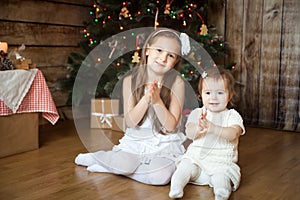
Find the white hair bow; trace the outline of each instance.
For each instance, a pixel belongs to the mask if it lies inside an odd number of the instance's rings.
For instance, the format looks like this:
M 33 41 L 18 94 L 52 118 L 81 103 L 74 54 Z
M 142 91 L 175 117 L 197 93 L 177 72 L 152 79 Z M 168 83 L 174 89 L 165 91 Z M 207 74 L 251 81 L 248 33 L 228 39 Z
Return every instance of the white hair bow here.
M 191 47 L 190 46 L 189 36 L 185 33 L 180 33 L 180 38 L 182 47 L 181 48 L 181 54 L 183 55 L 187 55 L 190 51 Z

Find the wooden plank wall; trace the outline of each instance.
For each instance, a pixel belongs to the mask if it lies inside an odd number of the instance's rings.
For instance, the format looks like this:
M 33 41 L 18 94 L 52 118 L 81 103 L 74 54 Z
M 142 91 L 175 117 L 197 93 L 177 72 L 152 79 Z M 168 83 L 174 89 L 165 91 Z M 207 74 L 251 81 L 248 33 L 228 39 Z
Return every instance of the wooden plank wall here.
M 299 82 L 300 69 L 299 65 L 300 55 L 300 50 L 299 46 L 300 34 L 299 14 L 300 4 L 300 0 L 245 0 L 241 1 L 227 0 L 212 0 L 209 7 L 214 7 L 219 6 L 218 10 L 210 8 L 210 15 L 213 19 L 209 18 L 210 22 L 222 27 L 222 23 L 224 28 L 218 33 L 224 35 L 229 48 L 228 57 L 225 62 L 233 61 L 237 62 L 235 75 L 237 80 L 240 84 L 238 90 L 240 101 L 238 108 L 245 120 L 245 124 L 256 126 L 300 132 L 299 115 L 299 98 L 300 94 L 299 89 Z
M 6 41 L 9 45 L 9 51 L 25 43 L 26 48 L 21 54 L 26 58 L 30 58 L 43 73 L 47 82 L 52 95 L 58 109 L 63 109 L 68 95 L 66 92 L 56 90 L 55 85 L 58 81 L 65 78 L 67 73 L 67 59 L 70 52 L 79 52 L 78 42 L 82 39 L 81 31 L 83 28 L 83 21 L 89 19 L 89 10 L 93 4 L 93 0 L 19 0 L 2 0 L 0 6 L 1 10 L 0 15 L 0 41 Z
M 298 12 L 300 5 L 300 0 L 209 0 L 209 24 L 215 24 L 219 34 L 224 36 L 229 48 L 228 57 L 224 62 L 237 61 L 235 76 L 238 82 L 238 93 L 240 97 L 240 103 L 237 108 L 243 116 L 247 125 L 259 126 L 300 132 L 299 117 L 300 113 L 299 106 L 299 81 L 300 69 L 299 65 L 300 55 L 299 43 L 300 37 L 300 16 Z M 67 58 L 70 52 L 79 50 L 78 43 L 82 38 L 81 32 L 83 21 L 89 18 L 88 12 L 94 0 L 2 0 L 0 6 L 1 10 L 0 17 L 0 41 L 7 41 L 10 48 L 15 48 L 24 43 L 27 47 L 22 56 L 31 59 L 44 74 L 58 109 L 63 109 L 68 94 L 54 89 L 54 84 L 67 75 Z

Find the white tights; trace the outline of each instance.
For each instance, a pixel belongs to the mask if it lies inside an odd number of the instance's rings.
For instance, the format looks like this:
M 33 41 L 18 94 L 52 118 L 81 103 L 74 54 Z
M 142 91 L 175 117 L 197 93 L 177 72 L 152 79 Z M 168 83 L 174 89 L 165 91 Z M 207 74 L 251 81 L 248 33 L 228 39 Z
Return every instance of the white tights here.
M 98 158 L 95 157 L 95 154 L 91 153 L 87 153 L 85 154 L 79 154 L 75 159 L 75 163 L 78 165 L 87 166 L 87 170 L 91 172 L 102 172 L 118 174 L 123 175 L 135 180 L 146 184 L 155 185 L 164 185 L 169 183 L 172 175 L 175 170 L 175 166 L 174 162 L 168 159 L 164 158 L 154 158 L 148 163 L 140 163 L 135 170 L 131 173 L 122 173 L 119 171 L 114 170 L 110 168 L 106 167 L 99 162 Z M 126 163 L 129 165 L 131 163 Z
M 128 175 L 128 177 L 140 182 L 152 185 L 165 185 L 169 183 L 172 175 L 175 170 L 175 163 L 172 161 L 168 159 L 164 158 L 155 158 L 148 164 L 146 164 L 142 163 L 132 175 Z
M 183 197 L 183 190 L 187 183 L 192 179 L 196 179 L 199 175 L 199 170 L 200 168 L 187 159 L 183 159 L 179 164 L 177 167 L 177 168 L 172 177 L 171 182 L 170 190 L 169 195 L 170 198 L 179 198 Z
M 197 165 L 193 164 L 190 160 L 186 159 L 183 159 L 179 164 L 175 172 L 172 177 L 169 195 L 170 198 L 179 198 L 183 197 L 184 192 L 183 191 L 184 187 L 191 181 L 195 181 L 198 178 L 202 178 L 201 174 L 201 170 Z M 215 200 L 227 200 L 229 197 L 231 193 L 231 182 L 229 178 L 225 174 L 219 173 L 211 176 L 210 177 L 210 182 L 213 187 L 213 189 L 215 196 Z
M 213 186 L 213 188 L 215 196 L 215 200 L 227 200 L 229 197 L 231 193 L 231 188 L 232 188 L 230 179 L 229 178 L 229 177 L 224 174 L 219 173 L 211 176 L 211 183 Z

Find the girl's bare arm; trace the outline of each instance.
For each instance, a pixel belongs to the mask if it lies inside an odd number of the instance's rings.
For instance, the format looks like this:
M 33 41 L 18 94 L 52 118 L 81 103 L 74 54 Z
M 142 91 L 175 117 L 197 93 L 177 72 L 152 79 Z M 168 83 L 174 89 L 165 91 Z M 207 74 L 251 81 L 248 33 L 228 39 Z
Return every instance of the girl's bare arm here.
M 123 89 L 122 87 L 123 93 L 123 102 L 124 116 L 126 123 L 128 127 L 135 127 L 141 120 L 145 114 L 148 108 L 150 100 L 150 96 L 146 94 L 142 98 L 135 106 L 131 90 L 131 76 L 129 76 L 124 78 L 123 83 Z
M 157 98 L 153 103 L 156 114 L 162 125 L 163 125 L 167 132 L 172 132 L 177 126 L 181 117 L 182 109 L 184 101 L 184 89 L 185 89 L 184 85 L 184 81 L 179 77 L 177 77 L 173 86 L 171 90 L 171 99 L 169 109 L 167 109 L 163 102 L 161 98 Z

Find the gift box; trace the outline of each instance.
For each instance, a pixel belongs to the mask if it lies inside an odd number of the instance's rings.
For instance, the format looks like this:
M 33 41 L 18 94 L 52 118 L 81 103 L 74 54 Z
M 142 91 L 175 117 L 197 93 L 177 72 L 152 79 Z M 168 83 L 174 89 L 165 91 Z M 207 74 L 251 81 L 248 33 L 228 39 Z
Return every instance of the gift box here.
M 91 102 L 91 128 L 96 128 L 111 129 L 112 127 L 112 118 L 116 116 L 119 116 L 119 100 L 117 99 L 101 98 L 103 99 L 92 99 Z
M 114 131 L 125 132 L 126 128 L 126 125 L 125 120 L 123 116 L 115 116 L 114 118 L 113 116 L 112 124 L 112 128 L 110 128 Z
M 0 119 L 0 158 L 3 157 L 32 150 L 39 149 L 39 137 L 38 133 L 39 121 L 39 117 L 38 113 L 22 113 L 20 114 L 16 114 L 5 116 L 1 116 Z

